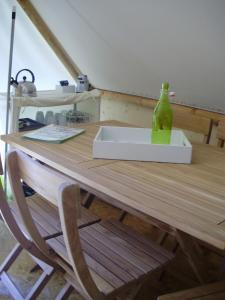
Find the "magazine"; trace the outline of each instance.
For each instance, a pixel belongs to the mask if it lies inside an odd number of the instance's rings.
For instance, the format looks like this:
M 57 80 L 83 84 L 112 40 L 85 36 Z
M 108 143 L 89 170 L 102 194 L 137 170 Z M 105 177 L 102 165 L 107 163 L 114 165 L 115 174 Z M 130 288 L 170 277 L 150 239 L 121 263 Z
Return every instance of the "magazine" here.
M 28 133 L 24 134 L 22 137 L 26 139 L 38 140 L 46 142 L 57 143 L 61 143 L 84 132 L 86 130 L 78 128 L 73 128 L 51 124 L 51 125 L 46 126 Z

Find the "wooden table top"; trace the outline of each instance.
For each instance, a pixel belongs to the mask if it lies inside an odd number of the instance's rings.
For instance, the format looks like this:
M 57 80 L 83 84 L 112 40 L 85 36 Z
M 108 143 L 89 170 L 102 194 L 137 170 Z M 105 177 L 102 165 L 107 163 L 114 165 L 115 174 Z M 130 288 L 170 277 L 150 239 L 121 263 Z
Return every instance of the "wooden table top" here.
M 145 218 L 152 217 L 221 249 L 225 249 L 225 150 L 213 146 L 194 143 L 192 165 L 132 161 L 92 159 L 92 143 L 100 125 L 110 125 L 121 126 L 125 124 L 115 121 L 106 121 L 93 124 L 82 124 L 82 128 L 86 129 L 85 133 L 61 144 L 55 144 L 21 139 L 22 132 L 0 137 L 13 146 L 42 161 L 52 167 L 70 176 L 79 182 L 82 187 L 95 194 L 113 205 Z

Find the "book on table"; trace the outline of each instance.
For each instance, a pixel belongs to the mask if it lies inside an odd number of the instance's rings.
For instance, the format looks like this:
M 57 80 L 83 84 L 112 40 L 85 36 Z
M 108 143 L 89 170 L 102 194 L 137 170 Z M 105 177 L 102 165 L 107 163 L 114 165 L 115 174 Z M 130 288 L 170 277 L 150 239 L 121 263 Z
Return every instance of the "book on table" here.
M 55 125 L 51 124 L 51 125 L 46 126 L 28 133 L 24 134 L 22 137 L 26 139 L 36 140 L 53 143 L 61 143 L 67 140 L 79 135 L 85 131 L 84 129 L 78 128 L 74 128 L 63 126 Z

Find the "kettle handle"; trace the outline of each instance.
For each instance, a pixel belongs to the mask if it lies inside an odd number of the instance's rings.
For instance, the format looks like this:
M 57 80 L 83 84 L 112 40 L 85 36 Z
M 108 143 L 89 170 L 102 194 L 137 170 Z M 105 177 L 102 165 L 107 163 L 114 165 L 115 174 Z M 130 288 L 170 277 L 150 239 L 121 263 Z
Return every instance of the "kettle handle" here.
M 16 81 L 18 82 L 17 78 L 18 80 L 18 76 L 22 71 L 26 71 L 30 73 L 32 77 L 32 83 L 34 83 L 35 79 L 35 77 L 32 71 L 28 69 L 24 69 L 20 70 L 16 75 L 15 80 Z

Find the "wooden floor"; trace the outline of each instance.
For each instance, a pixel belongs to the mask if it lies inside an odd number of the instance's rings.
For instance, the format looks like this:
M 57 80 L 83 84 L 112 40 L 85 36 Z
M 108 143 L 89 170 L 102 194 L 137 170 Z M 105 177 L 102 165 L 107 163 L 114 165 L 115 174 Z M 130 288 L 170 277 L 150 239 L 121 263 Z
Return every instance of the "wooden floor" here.
M 178 249 L 177 257 L 163 277 L 161 281 L 154 279 L 150 282 L 148 281 L 139 294 L 136 300 L 150 300 L 157 299 L 158 295 L 197 286 L 198 284 L 183 254 Z M 38 275 L 37 273 L 30 273 L 29 271 L 34 265 L 34 264 L 30 257 L 24 252 L 23 252 L 12 269 L 12 277 L 15 282 L 20 288 L 21 292 L 25 293 L 36 279 Z M 156 240 L 159 236 L 159 231 L 148 224 L 134 217 L 128 215 L 124 222 L 149 238 Z M 5 258 L 15 243 L 8 230 L 0 220 L 0 263 Z M 53 278 L 49 283 L 39 298 L 40 300 L 49 299 L 53 299 L 63 285 L 64 281 L 60 274 L 55 274 Z M 102 218 L 118 218 L 120 212 L 118 209 L 112 208 L 99 200 L 96 200 L 91 207 L 92 211 Z M 206 257 L 210 266 L 208 275 L 209 281 L 216 273 L 216 271 L 221 262 L 221 258 L 217 255 L 213 254 L 210 252 L 206 252 Z M 0 299 L 12 299 L 0 281 Z M 172 239 L 167 239 L 165 246 L 169 250 L 172 246 Z M 70 299 L 78 300 L 82 299 L 75 292 Z

